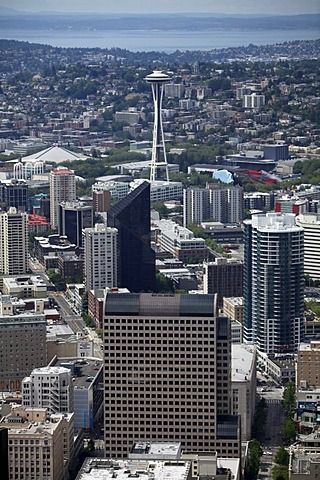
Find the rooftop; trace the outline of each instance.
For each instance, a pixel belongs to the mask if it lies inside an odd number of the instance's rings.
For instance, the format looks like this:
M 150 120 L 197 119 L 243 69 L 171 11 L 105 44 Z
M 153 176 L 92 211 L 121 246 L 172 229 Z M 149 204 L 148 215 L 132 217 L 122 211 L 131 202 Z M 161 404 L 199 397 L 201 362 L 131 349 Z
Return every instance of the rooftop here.
M 100 371 L 102 366 L 102 362 L 96 359 L 92 359 L 68 358 L 60 358 L 56 361 L 55 366 L 62 366 L 70 369 L 72 374 L 73 379 L 73 384 L 75 389 L 88 389 Z
M 231 344 L 232 364 L 232 382 L 241 382 L 249 380 L 251 376 L 255 362 L 255 358 L 256 350 L 254 345 L 246 344 Z
M 173 461 L 175 462 L 151 460 L 153 461 L 136 460 L 132 461 L 128 460 L 111 460 L 99 458 L 88 458 L 84 463 L 77 477 L 77 480 L 107 480 L 116 478 L 120 480 L 131 478 L 138 478 L 141 480 L 150 480 L 151 477 L 155 480 L 184 480 L 188 478 L 188 474 L 192 463 L 188 461 Z

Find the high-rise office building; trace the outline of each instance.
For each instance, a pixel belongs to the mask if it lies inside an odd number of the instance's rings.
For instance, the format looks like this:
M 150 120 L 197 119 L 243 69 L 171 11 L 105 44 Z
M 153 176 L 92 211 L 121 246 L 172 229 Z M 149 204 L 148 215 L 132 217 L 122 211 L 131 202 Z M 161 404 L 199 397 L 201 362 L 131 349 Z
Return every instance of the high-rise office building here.
M 183 203 L 183 216 L 184 226 L 194 223 L 198 224 L 204 221 L 209 220 L 224 223 L 240 223 L 243 218 L 243 188 L 235 186 L 222 186 L 218 184 L 209 183 L 206 188 L 190 187 L 184 190 Z
M 304 275 L 303 260 L 304 246 L 303 229 L 295 224 L 295 214 L 284 214 L 268 213 L 253 216 L 252 220 L 244 220 L 244 271 L 245 339 L 256 344 L 258 351 L 267 354 L 290 351 L 294 351 L 299 343 L 302 330 L 304 307 Z
M 0 214 L 0 275 L 16 275 L 25 274 L 28 270 L 28 229 L 27 214 L 23 212 L 19 212 L 12 206 L 7 212 L 1 211 Z
M 107 227 L 103 224 L 97 224 L 92 228 L 83 229 L 84 266 L 85 284 L 87 291 L 94 289 L 103 289 L 107 287 L 116 287 L 118 284 L 118 250 L 117 246 L 118 236 L 118 232 L 116 228 Z
M 104 325 L 105 431 L 106 458 L 126 457 L 134 441 L 157 441 L 182 442 L 183 451 L 216 451 L 223 456 L 238 456 L 240 452 L 239 435 L 239 417 L 230 415 L 231 370 L 230 319 L 215 312 L 214 295 L 161 295 L 145 293 L 138 294 L 109 292 L 106 297 Z
M 60 167 L 53 169 L 50 173 L 50 221 L 52 229 L 57 229 L 59 225 L 59 207 L 60 203 L 69 201 L 71 202 L 76 200 L 76 184 L 74 172 L 65 167 Z
M 46 365 L 46 321 L 44 315 L 28 313 L 20 314 L 6 314 L 0 315 L 0 349 L 1 353 L 0 360 L 0 390 L 20 390 L 23 378 L 30 374 L 35 365 L 40 366 Z M 6 308 L 10 309 L 10 304 L 5 304 Z
M 87 228 L 91 228 L 93 225 L 93 210 L 92 206 L 86 205 L 83 202 L 77 201 L 73 202 L 62 202 L 59 206 L 59 227 L 58 231 L 61 236 L 67 236 L 70 242 L 74 244 L 79 247 L 83 246 L 82 245 L 82 229 Z
M 17 406 L 12 409 L 11 413 L 1 419 L 0 425 L 7 429 L 8 433 L 9 467 L 9 480 L 33 479 L 50 480 L 57 480 L 69 478 L 69 470 L 72 466 L 74 455 L 74 434 L 73 413 L 63 414 L 54 414 L 48 415 L 47 409 L 39 408 L 25 408 Z M 6 478 L 1 472 L 1 478 Z
M 242 261 L 236 260 L 229 260 L 225 258 L 215 258 L 217 259 L 213 262 L 204 263 L 204 275 L 203 277 L 204 293 L 209 294 L 217 294 L 218 307 L 222 307 L 224 297 L 241 297 L 243 293 L 243 265 Z
M 320 251 L 319 247 L 320 241 L 320 213 L 311 213 L 307 214 L 302 214 L 297 217 L 297 224 L 304 229 L 304 273 L 309 276 L 313 280 L 320 280 Z
M 28 207 L 28 186 L 25 180 L 2 180 L 0 184 L 0 200 L 4 205 L 6 209 L 13 207 L 21 211 L 27 211 Z
M 107 226 L 118 229 L 118 286 L 128 288 L 130 292 L 151 291 L 155 291 L 155 253 L 151 247 L 150 192 L 150 183 L 144 182 L 110 209 L 107 213 Z
M 58 367 L 44 367 L 32 369 L 30 376 L 24 378 L 22 382 L 22 404 L 26 407 L 36 407 L 47 408 L 49 413 L 70 413 L 74 411 L 74 389 L 72 381 L 72 374 L 70 368 Z

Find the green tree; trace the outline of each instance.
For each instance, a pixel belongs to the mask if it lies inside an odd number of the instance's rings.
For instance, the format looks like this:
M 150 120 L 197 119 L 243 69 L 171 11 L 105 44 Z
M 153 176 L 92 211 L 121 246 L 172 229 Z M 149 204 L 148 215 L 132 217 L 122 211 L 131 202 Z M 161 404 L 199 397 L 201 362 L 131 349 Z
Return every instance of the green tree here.
M 261 447 L 259 442 L 257 440 L 253 440 L 250 442 L 249 449 L 249 457 L 248 468 L 246 478 L 248 480 L 252 480 L 256 479 L 257 476 L 259 471 L 260 465 L 260 459 L 263 453 L 263 451 Z
M 167 218 L 169 212 L 167 207 L 165 206 L 163 202 L 152 202 L 151 207 L 151 208 L 155 210 L 159 213 L 161 219 L 162 218 Z
M 291 418 L 287 417 L 284 423 L 283 430 L 283 435 L 284 441 L 288 444 L 292 443 L 296 438 L 296 425 L 294 421 Z
M 287 450 L 282 446 L 277 452 L 274 460 L 278 465 L 282 465 L 285 466 L 289 465 L 289 454 Z
M 162 274 L 162 273 L 158 272 L 156 274 L 156 289 L 157 293 L 174 293 L 173 282 L 173 281 Z
M 275 465 L 272 470 L 272 480 L 288 480 L 288 468 L 287 466 L 279 465 Z
M 290 418 L 293 416 L 295 409 L 295 385 L 293 382 L 289 382 L 285 385 L 283 395 L 283 402 L 285 409 L 287 413 Z

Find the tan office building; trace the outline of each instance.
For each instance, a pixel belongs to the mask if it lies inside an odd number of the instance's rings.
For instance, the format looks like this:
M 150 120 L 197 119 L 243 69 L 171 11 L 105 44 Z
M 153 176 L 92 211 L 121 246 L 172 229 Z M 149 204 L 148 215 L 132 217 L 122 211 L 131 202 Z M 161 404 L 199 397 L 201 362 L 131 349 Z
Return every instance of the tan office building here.
M 238 457 L 240 452 L 240 438 L 239 417 L 230 415 L 231 370 L 230 327 L 229 317 L 216 316 L 214 295 L 171 295 L 116 293 L 109 292 L 106 297 L 104 325 L 105 424 L 106 458 L 126 457 L 134 441 L 181 442 L 184 451 L 218 451 L 219 455 Z
M 1 420 L 0 427 L 7 428 L 8 432 L 9 474 L 9 480 L 33 479 L 36 480 L 63 480 L 68 478 L 69 465 L 73 458 L 74 444 L 73 413 L 67 414 L 58 414 L 47 416 L 47 409 L 36 409 L 19 407 L 15 409 L 8 415 Z
M 303 343 L 299 345 L 298 352 L 296 371 L 296 384 L 298 388 L 315 387 L 320 387 L 320 341 L 312 341 L 309 343 Z
M 23 313 L 19 315 L 0 315 L 0 390 L 20 390 L 22 379 L 30 374 L 35 365 L 40 367 L 46 365 L 46 321 L 44 315 L 32 313 Z
M 50 218 L 51 228 L 54 230 L 58 228 L 59 224 L 59 207 L 60 203 L 65 202 L 71 202 L 76 200 L 76 184 L 75 175 L 73 171 L 65 167 L 60 167 L 53 169 L 50 173 Z
M 23 212 L 18 212 L 15 208 L 11 207 L 8 212 L 0 211 L 0 275 L 18 275 L 25 274 L 28 270 L 28 225 L 27 221 L 28 215 Z

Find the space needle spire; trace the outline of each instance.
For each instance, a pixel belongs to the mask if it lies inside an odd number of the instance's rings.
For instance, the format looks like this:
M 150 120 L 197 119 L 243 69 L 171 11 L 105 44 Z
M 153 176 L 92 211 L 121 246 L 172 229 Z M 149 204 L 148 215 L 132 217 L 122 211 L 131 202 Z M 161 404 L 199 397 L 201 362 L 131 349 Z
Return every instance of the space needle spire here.
M 154 119 L 153 136 L 152 153 L 150 175 L 150 181 L 160 180 L 161 176 L 160 173 L 161 169 L 165 170 L 166 181 L 169 181 L 168 165 L 167 162 L 163 130 L 162 119 L 162 103 L 164 91 L 164 86 L 170 79 L 170 77 L 161 71 L 155 71 L 145 77 L 146 82 L 151 84 L 154 106 Z M 161 149 L 163 152 L 163 158 L 161 158 Z

